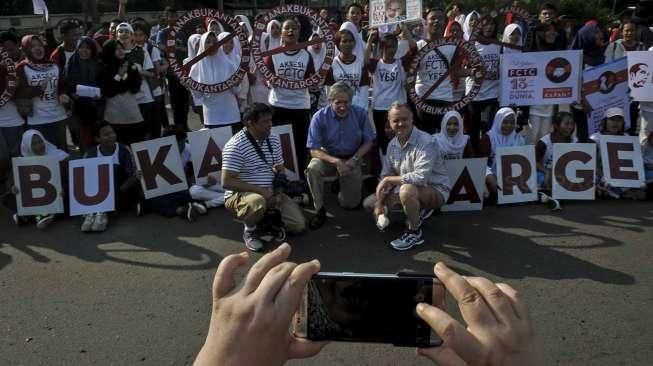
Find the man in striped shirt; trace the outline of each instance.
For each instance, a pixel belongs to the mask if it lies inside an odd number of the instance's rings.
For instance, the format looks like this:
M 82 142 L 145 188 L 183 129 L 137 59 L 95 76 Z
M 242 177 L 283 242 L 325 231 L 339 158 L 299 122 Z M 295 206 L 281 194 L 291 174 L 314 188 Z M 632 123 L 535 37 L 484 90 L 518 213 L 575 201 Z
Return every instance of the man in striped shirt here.
M 273 184 L 275 174 L 283 172 L 284 168 L 281 145 L 277 136 L 271 136 L 270 132 L 272 125 L 272 112 L 269 106 L 261 103 L 254 103 L 244 112 L 243 119 L 245 127 L 228 141 L 223 150 L 222 161 L 222 182 L 225 189 L 225 207 L 236 215 L 245 225 L 243 237 L 245 245 L 249 250 L 258 251 L 263 248 L 263 244 L 256 230 L 258 224 L 269 209 L 279 209 L 283 224 L 289 233 L 299 233 L 303 231 L 306 225 L 305 219 L 299 206 L 286 195 L 274 189 Z

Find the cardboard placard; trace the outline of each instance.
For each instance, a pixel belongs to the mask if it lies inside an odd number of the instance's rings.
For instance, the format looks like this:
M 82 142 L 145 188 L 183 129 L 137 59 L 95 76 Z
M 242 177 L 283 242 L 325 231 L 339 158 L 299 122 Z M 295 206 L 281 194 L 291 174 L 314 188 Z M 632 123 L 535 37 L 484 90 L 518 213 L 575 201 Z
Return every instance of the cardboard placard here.
M 285 168 L 286 177 L 292 180 L 298 180 L 300 175 L 300 169 L 297 158 L 296 149 L 294 142 L 294 138 L 292 125 L 288 124 L 286 125 L 276 126 L 272 127 L 271 132 L 272 135 L 277 135 L 280 141 Z
M 115 210 L 115 194 L 113 161 L 112 157 L 96 157 L 69 161 L 69 192 L 70 216 L 82 215 L 100 212 L 107 212 Z
M 625 125 L 626 129 L 630 128 L 631 123 L 630 116 L 630 99 L 628 94 L 627 73 L 627 62 L 626 58 L 621 58 L 613 62 L 595 67 L 589 69 L 583 72 L 583 84 L 582 91 L 583 97 L 591 107 L 591 111 L 587 115 L 588 130 L 590 135 L 599 131 L 607 109 L 614 107 L 622 108 L 625 114 Z
M 632 188 L 641 188 L 645 182 L 644 167 L 640 144 L 637 136 L 621 136 L 601 135 L 600 146 L 603 174 L 608 184 L 615 187 Z
M 36 156 L 32 157 L 14 157 L 12 160 L 14 180 L 14 184 L 20 192 L 16 195 L 17 207 L 17 213 L 21 216 L 54 214 L 64 212 L 64 204 L 62 194 L 62 185 L 60 167 L 59 161 L 55 157 L 47 156 Z
M 500 97 L 501 105 L 515 105 L 519 106 L 532 105 L 549 105 L 574 103 L 580 101 L 580 88 L 582 65 L 582 50 L 570 50 L 568 51 L 534 52 L 522 53 L 507 53 L 502 55 L 501 66 L 501 84 Z
M 535 145 L 527 145 L 516 147 L 502 147 L 497 149 L 496 154 L 497 178 L 499 187 L 498 196 L 498 204 L 504 204 L 526 202 L 537 200 L 537 186 L 535 156 Z
M 554 143 L 553 148 L 552 189 L 553 199 L 580 200 L 591 200 L 595 199 L 596 146 L 595 144 L 563 143 Z
M 632 51 L 627 52 L 628 68 L 628 84 L 630 88 L 630 96 L 636 101 L 653 101 L 653 52 L 649 51 Z
M 192 162 L 195 179 L 197 184 L 203 185 L 208 183 L 208 176 L 214 177 L 217 181 L 221 181 L 222 157 L 222 151 L 225 145 L 232 136 L 232 131 L 230 126 L 211 129 L 204 129 L 188 133 L 188 140 L 191 150 Z
M 383 32 L 387 32 L 383 26 L 395 25 L 402 22 L 411 21 L 421 21 L 422 15 L 422 0 L 369 0 L 369 23 L 370 27 L 378 27 Z M 391 31 L 395 30 L 393 26 Z
M 447 171 L 451 185 L 451 189 L 448 201 L 442 208 L 442 212 L 474 211 L 478 211 L 482 209 L 483 205 L 483 193 L 485 189 L 485 176 L 487 164 L 487 158 L 477 158 L 473 159 L 460 159 L 446 160 Z
M 142 176 L 141 183 L 144 195 L 146 199 L 160 196 L 188 189 L 186 178 L 181 160 L 178 144 L 174 136 L 168 136 L 157 139 L 134 143 L 131 148 L 137 168 L 142 172 Z

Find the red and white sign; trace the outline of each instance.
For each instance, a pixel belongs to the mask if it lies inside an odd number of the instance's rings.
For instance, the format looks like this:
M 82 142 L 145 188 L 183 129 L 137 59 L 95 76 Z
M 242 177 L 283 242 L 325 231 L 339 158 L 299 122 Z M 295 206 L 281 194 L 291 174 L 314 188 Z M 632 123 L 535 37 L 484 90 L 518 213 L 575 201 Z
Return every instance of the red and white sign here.
M 527 145 L 518 147 L 503 147 L 497 149 L 496 154 L 497 176 L 499 188 L 498 195 L 498 204 L 504 204 L 526 202 L 537 200 L 537 186 L 535 158 L 535 145 Z
M 294 141 L 292 125 L 288 124 L 287 125 L 275 126 L 271 128 L 271 135 L 277 135 L 280 141 L 285 168 L 285 175 L 291 180 L 298 180 L 300 175 L 300 169 L 297 158 L 296 149 Z
M 191 151 L 193 169 L 195 177 L 196 183 L 203 185 L 208 183 L 208 176 L 212 176 L 219 182 L 221 178 L 222 160 L 222 150 L 233 134 L 230 126 L 211 129 L 204 129 L 188 133 L 188 139 Z
M 54 214 L 64 212 L 64 204 L 62 194 L 62 185 L 59 161 L 56 158 L 48 156 L 39 156 L 37 157 L 16 157 L 12 159 L 14 180 L 14 184 L 17 188 L 19 193 L 16 195 L 17 207 L 17 213 L 21 216 Z
M 634 101 L 653 101 L 653 52 L 649 51 L 633 51 L 627 52 L 628 66 L 628 84 L 630 88 L 630 94 Z
M 640 144 L 637 136 L 619 136 L 601 135 L 600 146 L 603 174 L 608 184 L 615 187 L 634 188 L 641 188 L 645 182 L 644 167 Z
M 442 212 L 475 211 L 480 211 L 483 206 L 483 193 L 485 189 L 485 175 L 487 164 L 487 158 L 478 158 L 474 159 L 454 159 L 445 161 L 450 182 L 452 184 L 448 201 L 442 208 Z
M 147 199 L 160 196 L 184 190 L 188 188 L 186 178 L 182 164 L 178 144 L 174 136 L 170 136 L 131 144 L 131 148 L 138 171 L 139 169 L 142 173 L 141 183 L 145 199 Z
M 596 149 L 596 145 L 591 143 L 587 144 L 555 143 L 553 148 L 552 189 L 553 199 L 580 200 L 593 200 L 595 196 Z
M 102 212 L 115 211 L 115 205 L 114 174 L 112 157 L 98 157 L 85 159 L 73 160 L 69 161 L 69 168 L 68 172 L 69 176 L 69 192 L 70 216 L 81 215 Z

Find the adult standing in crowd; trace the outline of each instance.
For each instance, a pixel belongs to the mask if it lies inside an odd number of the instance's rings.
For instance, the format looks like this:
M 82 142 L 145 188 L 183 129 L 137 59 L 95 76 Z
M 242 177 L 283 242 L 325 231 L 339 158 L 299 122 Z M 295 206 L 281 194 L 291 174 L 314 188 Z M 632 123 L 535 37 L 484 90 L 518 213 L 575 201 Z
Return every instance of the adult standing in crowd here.
M 186 88 L 182 85 L 172 69 L 168 69 L 167 82 L 168 80 L 168 88 L 170 95 L 170 100 L 173 111 L 174 124 L 182 126 L 188 130 L 189 94 Z M 177 13 L 175 9 L 171 7 L 166 7 L 165 12 L 167 19 L 168 26 L 158 32 L 156 42 L 161 49 L 167 49 L 169 42 L 174 42 L 175 50 L 175 55 L 178 63 L 181 65 L 188 52 L 187 47 L 187 37 L 183 31 L 175 32 L 175 40 L 169 40 L 169 35 L 177 21 Z
M 361 200 L 362 182 L 361 160 L 371 148 L 375 135 L 371 128 L 366 110 L 359 106 L 353 104 L 354 93 L 347 83 L 340 81 L 331 86 L 329 93 L 329 105 L 321 109 L 313 116 L 309 131 L 307 146 L 312 158 L 306 170 L 306 179 L 312 195 L 316 214 L 309 222 L 309 227 L 314 230 L 320 228 L 326 219 L 326 209 L 324 203 L 324 177 L 338 176 L 340 190 L 338 197 L 339 205 L 346 209 L 352 209 L 359 206 Z
M 50 56 L 51 61 L 57 64 L 61 72 L 65 70 L 71 57 L 77 49 L 78 42 L 82 34 L 79 24 L 75 21 L 66 21 L 59 28 L 63 41 L 60 45 L 57 46 Z
M 300 171 L 302 176 L 307 156 L 305 147 L 310 119 L 310 96 L 307 88 L 289 89 L 277 86 L 271 86 L 268 102 L 272 108 L 272 121 L 275 126 L 288 124 L 292 124 L 296 152 Z M 304 49 L 281 52 L 265 58 L 266 65 L 279 77 L 293 81 L 300 81 L 311 77 L 314 73 L 314 64 L 310 53 Z M 282 24 L 281 39 L 283 47 L 291 47 L 298 43 L 300 28 L 299 22 L 294 19 L 287 19 Z
M 609 44 L 606 48 L 604 54 L 606 64 L 615 60 L 626 56 L 626 52 L 631 51 L 641 51 L 646 49 L 643 43 L 636 39 L 636 23 L 628 22 L 622 25 L 620 34 L 621 38 L 617 39 Z

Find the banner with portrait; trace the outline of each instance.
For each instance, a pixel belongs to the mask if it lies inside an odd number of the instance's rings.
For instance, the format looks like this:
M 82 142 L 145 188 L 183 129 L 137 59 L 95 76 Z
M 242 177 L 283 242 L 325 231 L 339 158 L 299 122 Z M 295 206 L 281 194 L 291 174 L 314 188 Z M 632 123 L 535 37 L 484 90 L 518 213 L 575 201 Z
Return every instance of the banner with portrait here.
M 582 65 L 582 51 L 578 50 L 563 51 L 518 53 L 507 53 L 502 55 L 501 66 L 501 80 L 500 99 L 501 105 L 517 105 L 517 106 L 569 104 L 580 101 L 580 89 Z
M 369 27 L 378 27 L 382 32 L 386 32 L 394 30 L 394 25 L 402 22 L 411 21 L 421 21 L 422 17 L 422 0 L 369 0 Z M 393 30 L 385 30 L 382 28 L 390 28 Z M 383 27 L 386 26 L 392 26 L 393 27 Z
M 628 84 L 630 88 L 630 94 L 634 101 L 653 101 L 653 52 L 649 51 L 633 51 L 627 52 L 628 66 Z
M 590 134 L 600 131 L 602 121 L 605 115 L 605 111 L 610 108 L 617 107 L 623 109 L 625 116 L 625 128 L 629 129 L 631 124 L 630 115 L 630 101 L 628 93 L 628 84 L 627 59 L 624 57 L 610 63 L 591 68 L 583 72 L 583 76 L 582 95 L 590 109 L 587 115 L 588 130 Z

